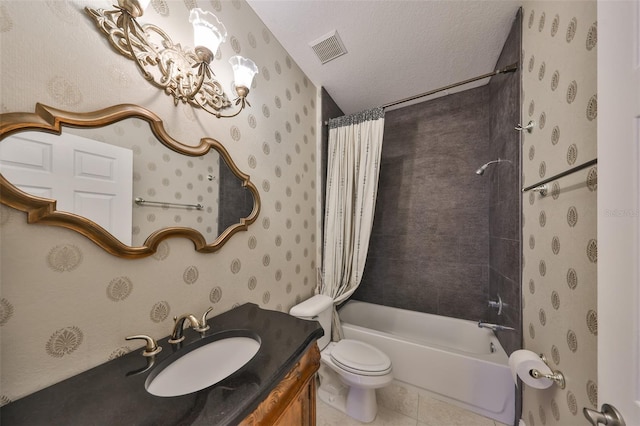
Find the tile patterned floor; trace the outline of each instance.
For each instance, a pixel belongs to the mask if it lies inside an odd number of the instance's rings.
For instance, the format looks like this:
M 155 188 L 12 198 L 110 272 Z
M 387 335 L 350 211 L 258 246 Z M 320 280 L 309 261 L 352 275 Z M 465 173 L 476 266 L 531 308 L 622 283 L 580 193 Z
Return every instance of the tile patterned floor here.
M 427 396 L 412 392 L 395 384 L 378 391 L 378 413 L 376 419 L 367 425 L 376 426 L 508 426 L 501 423 Z M 363 424 L 317 399 L 317 426 L 359 426 Z

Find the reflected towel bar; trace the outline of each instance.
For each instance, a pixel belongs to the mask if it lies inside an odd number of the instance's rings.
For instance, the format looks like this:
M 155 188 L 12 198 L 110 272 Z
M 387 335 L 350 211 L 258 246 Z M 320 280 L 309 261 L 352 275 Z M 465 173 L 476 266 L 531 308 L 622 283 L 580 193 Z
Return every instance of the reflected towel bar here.
M 521 192 L 526 192 L 530 190 L 539 191 L 543 196 L 543 190 L 546 194 L 546 188 L 543 188 L 544 185 L 550 182 L 593 165 L 597 163 L 597 158 L 585 163 L 543 180 L 533 185 L 523 188 Z
M 201 211 L 204 207 L 201 203 L 195 204 L 186 204 L 166 202 L 150 201 L 144 199 L 140 197 L 135 198 L 135 203 L 139 205 L 143 205 L 148 204 L 164 206 L 174 206 L 179 207 L 194 208 Z

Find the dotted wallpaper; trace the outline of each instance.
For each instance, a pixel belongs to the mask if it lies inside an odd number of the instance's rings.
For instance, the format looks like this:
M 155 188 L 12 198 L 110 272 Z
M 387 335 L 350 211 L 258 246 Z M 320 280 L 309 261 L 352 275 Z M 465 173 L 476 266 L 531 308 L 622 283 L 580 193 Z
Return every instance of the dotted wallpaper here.
M 531 191 L 523 195 L 523 343 L 525 349 L 545 354 L 552 368 L 562 371 L 566 379 L 565 390 L 554 385 L 544 391 L 524 386 L 522 417 L 528 426 L 553 425 L 584 425 L 582 407 L 597 408 L 597 167 L 591 167 L 551 182 L 545 197 Z M 596 80 L 597 20 L 595 1 L 569 2 L 534 1 L 523 4 L 523 123 L 533 120 L 535 125 L 532 133 L 523 133 L 523 181 L 526 186 L 596 158 L 596 128 L 597 106 Z
M 156 24 L 184 46 L 192 44 L 192 33 L 187 14 L 196 6 L 214 12 L 227 27 L 228 37 L 211 65 L 231 99 L 235 98 L 228 58 L 238 53 L 252 58 L 260 68 L 248 98 L 252 106 L 233 119 L 219 119 L 187 105 L 174 106 L 173 99 L 145 81 L 133 62 L 115 52 L 83 7 L 112 9 L 111 0 L 5 1 L 0 2 L 1 112 L 33 111 L 37 102 L 76 112 L 98 110 L 115 104 L 132 103 L 146 107 L 162 118 L 169 135 L 187 145 L 197 145 L 203 136 L 221 141 L 238 167 L 249 175 L 261 194 L 261 213 L 248 231 L 235 234 L 220 251 L 210 254 L 198 254 L 189 240 L 174 238 L 164 241 L 153 256 L 133 261 L 112 256 L 81 235 L 62 228 L 26 224 L 26 214 L 0 205 L 0 359 L 0 404 L 4 404 L 138 348 L 140 344 L 124 341 L 125 336 L 143 333 L 160 339 L 170 333 L 174 316 L 189 312 L 199 316 L 211 305 L 216 315 L 248 301 L 264 308 L 284 311 L 313 293 L 316 279 L 317 227 L 317 112 L 318 92 L 245 1 L 153 0 L 139 22 Z M 217 213 L 216 165 L 217 159 L 205 160 L 180 157 L 141 133 L 130 147 L 134 152 L 134 196 L 180 202 L 200 201 Z M 188 210 L 134 208 L 134 244 L 147 237 L 149 226 L 186 224 Z M 143 130 L 133 122 L 130 129 L 119 123 L 101 134 L 93 133 L 96 139 Z M 195 219 L 203 234 L 209 233 L 206 222 Z

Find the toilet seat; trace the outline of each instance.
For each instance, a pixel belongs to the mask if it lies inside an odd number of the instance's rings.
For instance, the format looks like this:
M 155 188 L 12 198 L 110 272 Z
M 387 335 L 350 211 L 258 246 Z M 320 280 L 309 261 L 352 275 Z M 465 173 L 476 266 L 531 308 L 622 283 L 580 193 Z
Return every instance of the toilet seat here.
M 375 347 L 364 342 L 350 339 L 343 339 L 336 343 L 332 349 L 330 355 L 332 361 L 339 367 L 351 373 L 368 376 L 381 376 L 387 374 L 391 371 L 391 361 L 387 355 Z

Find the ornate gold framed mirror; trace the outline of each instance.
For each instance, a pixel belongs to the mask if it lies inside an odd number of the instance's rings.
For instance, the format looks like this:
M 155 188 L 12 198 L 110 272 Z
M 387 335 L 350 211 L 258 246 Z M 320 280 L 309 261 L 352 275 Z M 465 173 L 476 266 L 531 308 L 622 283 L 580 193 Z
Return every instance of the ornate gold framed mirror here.
M 122 104 L 96 111 L 80 113 L 65 111 L 37 103 L 34 113 L 23 112 L 0 114 L 0 203 L 27 213 L 27 222 L 64 227 L 80 233 L 111 254 L 125 258 L 141 258 L 155 253 L 160 243 L 167 238 L 178 237 L 190 239 L 198 252 L 208 253 L 218 251 L 234 233 L 246 230 L 256 219 L 260 210 L 260 198 L 256 187 L 236 165 L 222 144 L 211 138 L 201 138 L 198 146 L 186 145 L 171 137 L 165 129 L 162 120 L 154 113 L 138 105 Z

